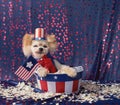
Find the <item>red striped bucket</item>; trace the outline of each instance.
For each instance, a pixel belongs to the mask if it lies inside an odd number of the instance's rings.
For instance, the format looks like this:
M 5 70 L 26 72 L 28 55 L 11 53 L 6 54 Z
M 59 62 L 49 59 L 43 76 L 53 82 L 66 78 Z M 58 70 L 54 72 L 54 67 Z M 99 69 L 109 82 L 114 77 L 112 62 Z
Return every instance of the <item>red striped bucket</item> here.
M 65 74 L 49 74 L 45 77 L 42 77 L 42 78 L 37 75 L 36 78 L 37 76 L 37 82 L 40 90 L 42 90 L 46 92 L 61 93 L 69 93 L 67 94 L 72 93 L 78 91 L 80 87 L 80 82 L 82 75 L 83 68 L 82 70 L 80 65 L 78 70 L 78 67 L 76 67 L 77 69 L 76 68 L 77 72 L 77 76 L 72 78 L 73 77 L 70 77 Z

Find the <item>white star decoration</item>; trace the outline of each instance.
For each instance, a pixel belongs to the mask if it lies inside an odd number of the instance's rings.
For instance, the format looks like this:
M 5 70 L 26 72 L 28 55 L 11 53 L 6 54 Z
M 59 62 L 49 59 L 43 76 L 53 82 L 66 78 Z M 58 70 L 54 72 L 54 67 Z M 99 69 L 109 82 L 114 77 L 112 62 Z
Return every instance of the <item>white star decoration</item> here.
M 26 67 L 31 68 L 33 66 L 32 62 L 28 62 L 26 66 Z
M 54 79 L 57 79 L 59 77 L 55 76 L 54 75 Z

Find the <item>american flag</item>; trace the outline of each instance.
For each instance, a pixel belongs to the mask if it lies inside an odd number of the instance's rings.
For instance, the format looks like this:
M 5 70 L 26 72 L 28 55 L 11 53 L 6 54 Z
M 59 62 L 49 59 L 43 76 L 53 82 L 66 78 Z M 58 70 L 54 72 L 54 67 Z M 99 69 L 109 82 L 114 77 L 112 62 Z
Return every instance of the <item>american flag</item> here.
M 18 77 L 26 81 L 32 76 L 35 70 L 39 67 L 40 67 L 40 65 L 31 55 L 24 63 L 23 65 L 19 67 L 17 71 L 15 73 Z

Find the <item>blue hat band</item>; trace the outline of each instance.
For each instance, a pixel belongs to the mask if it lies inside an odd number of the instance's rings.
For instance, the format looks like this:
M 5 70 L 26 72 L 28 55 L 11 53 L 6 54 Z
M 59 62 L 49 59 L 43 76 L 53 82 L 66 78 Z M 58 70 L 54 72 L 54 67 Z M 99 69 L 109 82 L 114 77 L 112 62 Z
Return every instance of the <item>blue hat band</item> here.
M 45 38 L 34 38 L 34 40 L 45 40 Z

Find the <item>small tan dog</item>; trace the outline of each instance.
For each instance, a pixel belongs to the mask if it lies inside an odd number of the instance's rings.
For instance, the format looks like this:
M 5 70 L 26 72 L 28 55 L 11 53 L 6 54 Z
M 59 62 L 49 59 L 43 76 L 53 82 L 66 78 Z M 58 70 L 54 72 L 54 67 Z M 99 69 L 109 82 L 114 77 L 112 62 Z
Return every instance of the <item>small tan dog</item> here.
M 54 52 L 57 47 L 57 43 L 55 37 L 55 35 L 46 35 L 46 38 L 44 38 L 44 32 L 43 28 L 37 28 L 35 31 L 35 35 L 25 34 L 23 38 L 23 47 L 22 47 L 24 55 L 27 57 L 32 56 L 36 59 L 41 66 L 41 67 L 36 70 L 36 72 L 40 77 L 44 77 L 49 73 L 57 73 L 55 72 L 63 74 L 64 73 L 71 77 L 75 77 L 77 73 L 75 69 L 66 65 L 63 65 L 61 64 L 56 60 L 54 58 L 52 62 L 51 58 L 47 57 L 48 53 Z

